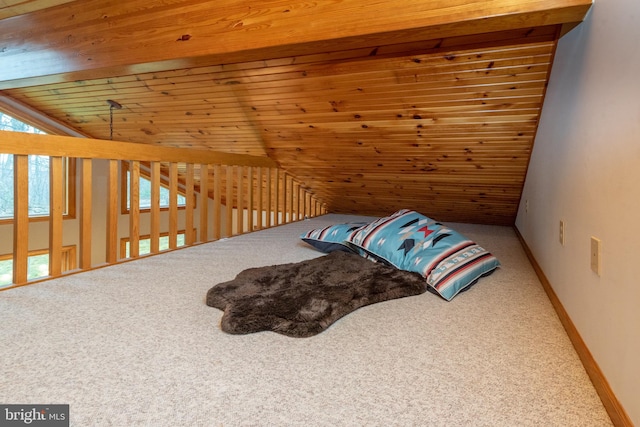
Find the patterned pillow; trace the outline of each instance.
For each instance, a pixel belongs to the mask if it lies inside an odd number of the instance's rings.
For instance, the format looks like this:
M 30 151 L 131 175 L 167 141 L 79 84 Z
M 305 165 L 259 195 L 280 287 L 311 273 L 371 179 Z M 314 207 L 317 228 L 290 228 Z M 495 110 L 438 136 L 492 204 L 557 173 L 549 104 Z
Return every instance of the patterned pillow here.
M 322 252 L 329 253 L 335 251 L 354 252 L 354 250 L 345 244 L 352 234 L 362 227 L 368 224 L 365 222 L 355 222 L 353 223 L 337 224 L 322 228 L 311 230 L 301 235 L 300 238 L 304 241 Z
M 459 293 L 475 283 L 481 278 L 487 276 L 500 266 L 498 259 L 485 249 L 473 242 L 466 239 L 458 233 L 454 232 L 446 243 L 449 247 L 433 261 L 422 267 L 424 271 L 428 271 L 427 282 L 433 289 L 445 299 L 449 301 Z M 437 267 L 430 269 L 431 264 Z
M 420 273 L 434 290 L 445 299 L 449 301 L 461 291 L 473 284 L 481 277 L 489 274 L 499 266 L 499 261 L 490 253 L 475 243 L 453 230 L 417 212 L 403 209 L 387 217 L 381 218 L 355 231 L 348 242 L 351 247 L 365 252 L 376 259 L 401 269 Z
M 430 234 L 437 223 L 429 218 L 412 210 L 402 209 L 387 217 L 380 218 L 357 230 L 353 233 L 347 243 L 352 249 L 364 251 L 379 261 L 401 269 L 407 252 L 411 249 L 414 242 L 423 239 Z

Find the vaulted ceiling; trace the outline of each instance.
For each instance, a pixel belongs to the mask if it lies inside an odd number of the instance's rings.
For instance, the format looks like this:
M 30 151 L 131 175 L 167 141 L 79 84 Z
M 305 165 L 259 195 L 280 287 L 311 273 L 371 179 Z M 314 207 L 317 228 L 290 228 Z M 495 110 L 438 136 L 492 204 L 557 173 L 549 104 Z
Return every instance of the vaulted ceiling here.
M 384 215 L 401 208 L 412 208 L 439 220 L 512 225 L 515 219 L 556 46 L 561 34 L 583 19 L 590 6 L 589 0 L 508 0 L 386 1 L 340 0 L 316 2 L 302 1 L 172 0 L 164 2 L 87 0 L 69 2 L 62 0 L 5 0 L 0 7 L 0 95 L 32 108 L 91 137 L 124 141 L 214 150 L 270 157 L 336 212 Z M 124 108 L 110 111 L 107 99 L 118 101 Z M 110 112 L 114 115 L 113 129 L 109 125 Z

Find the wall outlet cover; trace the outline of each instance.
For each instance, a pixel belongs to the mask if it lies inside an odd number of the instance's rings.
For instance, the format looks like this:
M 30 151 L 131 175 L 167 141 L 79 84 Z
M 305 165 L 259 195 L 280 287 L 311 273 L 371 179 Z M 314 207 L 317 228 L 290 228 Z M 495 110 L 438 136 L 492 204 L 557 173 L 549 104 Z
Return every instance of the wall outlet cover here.
M 591 255 L 590 258 L 591 270 L 599 276 L 601 275 L 601 258 L 602 244 L 601 240 L 597 238 L 592 236 L 591 239 L 591 246 L 590 251 Z

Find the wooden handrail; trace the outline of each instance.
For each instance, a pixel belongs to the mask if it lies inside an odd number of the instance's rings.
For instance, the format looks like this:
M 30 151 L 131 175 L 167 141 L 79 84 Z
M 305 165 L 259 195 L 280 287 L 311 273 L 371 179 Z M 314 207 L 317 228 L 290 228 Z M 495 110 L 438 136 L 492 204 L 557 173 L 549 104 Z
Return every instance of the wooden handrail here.
M 267 157 L 255 156 L 222 152 L 209 150 L 176 148 L 116 141 L 48 135 L 4 131 L 0 131 L 0 153 L 67 157 L 137 161 L 152 161 L 218 164 L 248 166 L 278 167 L 278 163 Z
M 176 249 L 178 229 L 185 229 L 185 246 L 196 244 L 299 220 L 325 213 L 322 203 L 290 175 L 283 171 L 270 158 L 201 150 L 162 147 L 131 143 L 0 131 L 0 153 L 14 155 L 14 214 L 12 223 L 0 225 L 3 234 L 7 230 L 13 234 L 13 283 L 0 289 L 28 284 L 28 268 L 30 223 L 28 209 L 29 155 L 50 156 L 50 208 L 48 242 L 50 279 L 67 273 L 62 268 L 63 240 L 68 246 L 68 222 L 63 228 L 63 157 L 76 158 L 79 172 L 75 175 L 79 182 L 78 232 L 70 234 L 79 247 L 76 272 L 123 261 L 127 256 L 119 252 L 120 241 L 125 238 L 129 243 L 129 258 L 139 258 L 138 245 L 141 233 L 150 236 L 150 254 L 159 253 L 160 235 L 169 235 L 169 249 Z M 118 208 L 121 188 L 118 184 L 119 163 L 127 162 L 131 176 L 129 184 L 130 209 L 124 215 Z M 148 165 L 152 199 L 149 213 L 141 212 L 139 206 L 140 191 L 139 182 L 141 163 Z M 161 213 L 159 198 L 161 182 L 168 182 L 170 198 L 168 216 Z M 94 179 L 95 159 L 106 160 L 106 182 Z M 186 196 L 185 208 L 180 211 L 177 200 L 179 186 Z M 96 224 L 95 206 L 104 211 L 104 224 Z M 105 241 L 104 255 L 97 251 L 94 242 Z M 161 170 L 168 164 L 168 176 L 161 177 Z M 95 191 L 94 185 L 104 185 L 104 191 Z M 128 223 L 126 235 L 119 228 Z M 200 221 L 195 221 L 195 214 L 200 214 Z

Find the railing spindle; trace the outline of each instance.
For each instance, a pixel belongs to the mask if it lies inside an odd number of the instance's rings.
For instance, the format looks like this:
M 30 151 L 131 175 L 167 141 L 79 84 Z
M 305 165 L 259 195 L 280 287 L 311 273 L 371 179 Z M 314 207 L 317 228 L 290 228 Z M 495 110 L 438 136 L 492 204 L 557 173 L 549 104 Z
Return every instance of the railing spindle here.
M 185 196 L 186 200 L 185 211 L 185 245 L 189 246 L 193 245 L 195 238 L 193 229 L 194 227 L 194 166 L 191 162 L 186 165 L 185 188 Z
M 199 242 L 208 242 L 208 228 L 209 206 L 208 202 L 209 198 L 209 168 L 207 164 L 200 164 L 200 206 L 199 213 L 200 217 Z
M 226 237 L 229 237 L 233 235 L 233 206 L 234 202 L 233 187 L 233 166 L 227 166 L 226 169 L 226 178 L 225 176 L 227 182 L 225 195 L 226 205 Z
M 281 224 L 279 216 L 280 190 L 279 192 L 280 182 L 279 169 L 275 169 L 274 174 L 275 172 L 274 187 L 274 202 L 272 205 L 274 208 L 274 220 L 272 224 L 277 225 Z
M 282 178 L 282 219 L 281 224 L 285 224 L 288 223 L 288 201 L 289 197 L 288 184 L 288 175 L 285 171 Z
M 221 165 L 216 164 L 214 167 L 214 224 L 213 236 L 214 240 L 218 240 L 221 238 L 222 218 L 221 220 L 222 212 L 221 204 L 222 196 L 222 170 Z
M 236 190 L 237 194 L 236 211 L 236 234 L 242 234 L 244 231 L 244 185 L 243 183 L 244 167 L 240 166 L 237 166 L 237 173 Z
M 295 216 L 294 214 L 295 221 L 296 221 L 300 220 L 301 216 L 302 199 L 301 196 L 301 187 L 300 183 L 294 180 L 294 208 Z
M 289 221 L 287 222 L 293 222 L 293 215 L 294 197 L 293 199 L 294 193 L 293 186 L 294 182 L 292 176 L 288 175 L 287 177 L 289 181 L 288 188 L 288 203 Z
M 154 254 L 160 252 L 160 195 L 161 173 L 161 162 L 151 162 L 150 180 L 151 188 L 150 234 L 150 252 Z
M 107 186 L 107 202 L 106 245 L 106 263 L 111 264 L 118 262 L 118 248 L 119 244 L 118 239 L 118 160 L 109 160 Z
M 175 162 L 171 162 L 169 166 L 169 249 L 173 249 L 177 248 L 178 215 L 177 197 L 178 195 L 178 164 Z
M 80 224 L 80 253 L 79 257 L 80 263 L 80 269 L 87 269 L 91 268 L 92 262 L 92 219 L 93 167 L 93 160 L 88 158 L 81 159 L 81 179 L 80 183 L 81 187 L 80 193 L 81 197 Z
M 265 218 L 265 227 L 270 229 L 272 221 L 271 219 L 272 211 L 272 189 L 271 185 L 272 181 L 271 179 L 272 173 L 272 168 L 265 168 L 265 188 L 266 192 L 265 197 L 266 201 Z
M 63 205 L 63 188 L 64 184 L 63 175 L 62 158 L 58 156 L 50 157 L 50 178 L 49 182 L 50 188 L 49 217 L 49 275 L 54 277 L 61 275 L 62 265 Z
M 256 168 L 256 173 L 257 205 L 256 226 L 259 231 L 263 228 L 263 214 L 264 210 L 263 201 L 263 175 L 261 166 Z
M 254 214 L 255 210 L 254 201 L 254 167 L 248 167 L 247 178 L 247 230 L 250 232 L 254 230 Z
M 130 203 L 129 210 L 129 254 L 130 258 L 135 258 L 139 257 L 139 240 L 140 232 L 139 227 L 140 223 L 139 219 L 140 215 L 140 192 L 139 188 L 140 174 L 140 161 L 130 161 L 130 190 L 129 199 Z
M 28 247 L 29 225 L 29 187 L 28 183 L 29 175 L 28 171 L 29 165 L 27 155 L 14 155 L 14 218 L 13 241 L 13 283 L 19 285 L 27 282 L 28 278 Z

